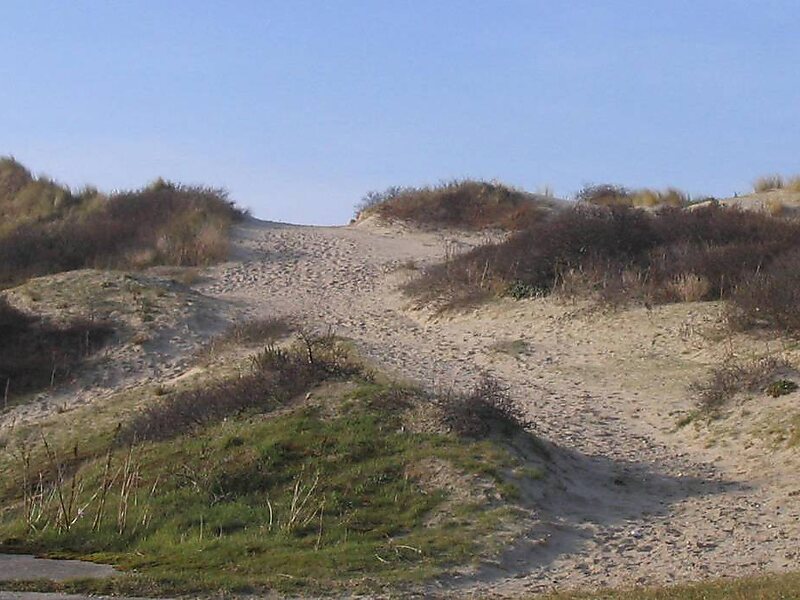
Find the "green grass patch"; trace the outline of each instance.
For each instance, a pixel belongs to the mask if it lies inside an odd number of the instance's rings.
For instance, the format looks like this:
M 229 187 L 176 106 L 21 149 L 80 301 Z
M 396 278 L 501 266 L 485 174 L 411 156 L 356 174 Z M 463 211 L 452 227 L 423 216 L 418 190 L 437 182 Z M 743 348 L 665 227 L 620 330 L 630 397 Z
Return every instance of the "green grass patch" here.
M 800 597 L 800 573 L 786 573 L 744 578 L 717 580 L 692 584 L 662 587 L 635 588 L 624 590 L 606 590 L 591 592 L 558 593 L 539 596 L 528 596 L 540 600 L 795 600 Z
M 503 472 L 518 461 L 491 440 L 469 440 L 453 435 L 410 433 L 401 425 L 401 411 L 375 399 L 388 391 L 387 385 L 363 384 L 347 397 L 333 417 L 319 406 L 304 406 L 272 418 L 257 414 L 241 415 L 168 440 L 112 447 L 108 453 L 96 451 L 104 443 L 90 444 L 94 454 L 53 448 L 29 451 L 26 468 L 23 459 L 0 490 L 0 546 L 6 550 L 33 552 L 107 562 L 118 566 L 128 574 L 105 582 L 83 582 L 67 589 L 102 592 L 149 593 L 322 589 L 421 581 L 452 565 L 467 564 L 494 551 L 516 512 L 509 504 L 476 502 L 467 489 L 462 496 L 416 475 L 415 467 L 428 460 L 446 461 L 456 473 L 484 478 L 504 496 L 514 497 L 515 485 L 503 481 Z

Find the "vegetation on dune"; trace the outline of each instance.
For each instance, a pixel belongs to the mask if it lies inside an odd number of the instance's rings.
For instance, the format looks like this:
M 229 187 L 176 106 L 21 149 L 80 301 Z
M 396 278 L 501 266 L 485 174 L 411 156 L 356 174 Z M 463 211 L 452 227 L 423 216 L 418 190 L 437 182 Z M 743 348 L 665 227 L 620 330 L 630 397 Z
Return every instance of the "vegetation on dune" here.
M 787 177 L 777 174 L 772 174 L 759 177 L 753 182 L 753 191 L 757 193 L 766 192 L 777 190 L 785 190 L 793 192 L 800 192 L 800 176 Z
M 664 190 L 656 190 L 647 188 L 639 189 L 630 189 L 623 186 L 608 184 L 586 186 L 575 195 L 577 201 L 599 206 L 621 206 L 645 208 L 667 207 L 680 208 L 690 205 L 690 200 L 688 195 L 674 188 L 668 188 Z
M 458 180 L 434 186 L 420 187 L 393 187 L 381 192 L 370 192 L 362 200 L 357 209 L 360 215 L 375 214 L 385 219 L 405 221 L 423 227 L 448 227 L 472 230 L 494 229 L 515 230 L 523 229 L 538 221 L 547 213 L 546 202 L 542 198 L 504 184 L 470 180 Z
M 743 393 L 768 395 L 774 397 L 793 392 L 797 387 L 795 383 L 782 377 L 785 373 L 793 370 L 792 365 L 784 359 L 772 356 L 767 356 L 748 360 L 738 360 L 730 356 L 720 365 L 714 368 L 706 379 L 695 383 L 692 387 L 698 398 L 700 409 L 714 415 L 738 394 Z
M 90 187 L 76 193 L 46 177 L 34 177 L 28 169 L 12 158 L 3 156 L 0 160 L 0 236 L 23 224 L 52 220 L 82 213 L 93 208 L 100 198 L 99 192 Z
M 508 295 L 519 298 L 550 294 L 595 296 L 606 302 L 618 303 L 634 299 L 655 303 L 727 299 L 731 301 L 731 317 L 743 327 L 762 326 L 797 330 L 796 308 L 800 251 L 800 223 L 779 219 L 766 215 L 712 205 L 693 210 L 664 209 L 653 214 L 623 206 L 605 207 L 580 205 L 557 213 L 499 243 L 488 244 L 433 267 L 407 284 L 406 290 L 423 301 L 450 308 L 494 296 Z
M 229 227 L 243 214 L 228 199 L 224 191 L 210 188 L 180 185 L 159 180 L 144 189 L 104 196 L 89 188 L 76 195 L 66 188 L 44 179 L 34 179 L 29 172 L 11 159 L 3 159 L 0 163 L 0 213 L 4 218 L 0 227 L 0 287 L 8 287 L 31 277 L 81 268 L 137 268 L 160 264 L 181 266 L 202 265 L 221 260 L 227 256 Z
M 220 590 L 243 591 L 340 588 L 415 581 L 494 553 L 522 516 L 513 503 L 500 501 L 525 475 L 511 475 L 520 461 L 485 429 L 459 426 L 487 416 L 525 436 L 495 389 L 484 398 L 434 400 L 413 389 L 377 382 L 329 339 L 307 339 L 283 350 L 269 349 L 256 356 L 249 373 L 200 391 L 171 393 L 113 431 L 100 431 L 77 447 L 33 437 L 10 447 L 0 484 L 0 548 L 86 558 L 113 563 L 132 573 L 101 582 L 85 583 L 83 590 L 161 593 Z M 417 428 L 408 418 L 415 408 L 437 414 L 438 429 Z M 449 478 L 440 481 L 431 476 L 430 464 L 446 465 Z M 471 417 L 449 415 L 460 410 L 476 413 Z M 167 422 L 168 429 L 152 427 L 159 421 Z M 214 403 L 234 395 L 221 408 Z
M 0 408 L 4 408 L 22 394 L 37 391 L 68 379 L 84 359 L 100 348 L 113 333 L 113 328 L 107 323 L 77 320 L 64 325 L 57 325 L 24 313 L 10 306 L 6 300 L 0 297 L 0 376 Z

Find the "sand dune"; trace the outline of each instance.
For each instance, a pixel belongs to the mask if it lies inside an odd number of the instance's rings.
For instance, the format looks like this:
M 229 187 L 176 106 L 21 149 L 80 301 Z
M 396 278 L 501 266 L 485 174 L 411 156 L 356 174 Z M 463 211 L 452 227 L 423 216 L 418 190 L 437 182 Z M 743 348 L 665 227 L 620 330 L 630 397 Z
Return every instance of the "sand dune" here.
M 554 486 L 537 499 L 538 525 L 494 564 L 446 582 L 477 594 L 511 595 L 554 588 L 664 583 L 797 569 L 796 541 L 800 535 L 800 482 L 795 451 L 771 449 L 749 433 L 742 413 L 728 420 L 729 437 L 713 425 L 676 429 L 677 420 L 693 408 L 685 387 L 721 358 L 724 348 L 715 335 L 721 328 L 720 306 L 713 303 L 676 305 L 605 313 L 585 305 L 543 300 L 524 302 L 504 301 L 456 316 L 439 316 L 412 308 L 397 286 L 424 266 L 484 241 L 481 235 L 450 232 L 427 232 L 370 222 L 348 227 L 308 227 L 252 221 L 239 230 L 236 260 L 211 269 L 201 292 L 229 303 L 240 316 L 286 315 L 353 339 L 365 356 L 386 370 L 430 388 L 463 389 L 488 372 L 506 384 L 536 424 L 536 431 L 556 445 Z

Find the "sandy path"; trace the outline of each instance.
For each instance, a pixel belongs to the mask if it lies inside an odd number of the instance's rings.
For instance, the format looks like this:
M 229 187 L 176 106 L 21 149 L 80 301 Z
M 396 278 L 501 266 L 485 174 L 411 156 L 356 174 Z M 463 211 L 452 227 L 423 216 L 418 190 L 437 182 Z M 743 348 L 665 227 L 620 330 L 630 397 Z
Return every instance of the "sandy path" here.
M 670 307 L 608 315 L 544 301 L 499 304 L 464 315 L 441 319 L 410 309 L 396 287 L 418 267 L 442 259 L 446 252 L 480 243 L 480 236 L 460 237 L 373 227 L 301 227 L 253 221 L 241 228 L 236 260 L 211 269 L 201 292 L 229 301 L 245 316 L 287 315 L 354 339 L 364 354 L 380 366 L 429 387 L 465 388 L 488 371 L 504 382 L 536 423 L 536 430 L 563 449 L 556 458 L 556 473 L 536 511 L 542 523 L 495 565 L 486 566 L 477 576 L 445 582 L 481 594 L 510 595 L 553 588 L 662 583 L 799 568 L 796 541 L 800 535 L 800 481 L 794 454 L 774 461 L 752 453 L 747 458 L 710 446 L 692 432 L 675 432 L 676 414 L 689 408 L 684 386 L 715 358 L 699 331 L 715 322 L 714 310 L 703 307 Z M 502 352 L 497 345 L 510 342 L 520 351 Z

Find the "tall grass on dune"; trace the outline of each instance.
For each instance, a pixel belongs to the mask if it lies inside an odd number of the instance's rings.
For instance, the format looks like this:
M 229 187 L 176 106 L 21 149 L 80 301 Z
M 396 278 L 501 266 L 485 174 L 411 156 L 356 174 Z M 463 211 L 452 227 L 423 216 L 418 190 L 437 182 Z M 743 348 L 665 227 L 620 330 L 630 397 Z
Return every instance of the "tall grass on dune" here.
M 793 192 L 800 192 L 800 176 L 785 177 L 779 174 L 769 174 L 757 178 L 753 183 L 753 191 L 757 193 L 779 190 L 785 190 Z
M 656 190 L 648 188 L 636 189 L 630 189 L 622 186 L 609 184 L 585 186 L 576 196 L 577 201 L 599 206 L 621 206 L 645 208 L 668 207 L 678 208 L 686 206 L 691 202 L 687 194 L 675 188 L 668 188 L 664 190 Z
M 229 227 L 243 215 L 222 190 L 196 186 L 185 186 L 159 180 L 149 186 L 136 191 L 120 193 L 94 200 L 80 210 L 54 214 L 38 220 L 20 219 L 15 227 L 0 235 L 0 286 L 9 286 L 31 277 L 80 268 L 136 268 L 159 264 L 183 266 L 210 264 L 227 257 Z

